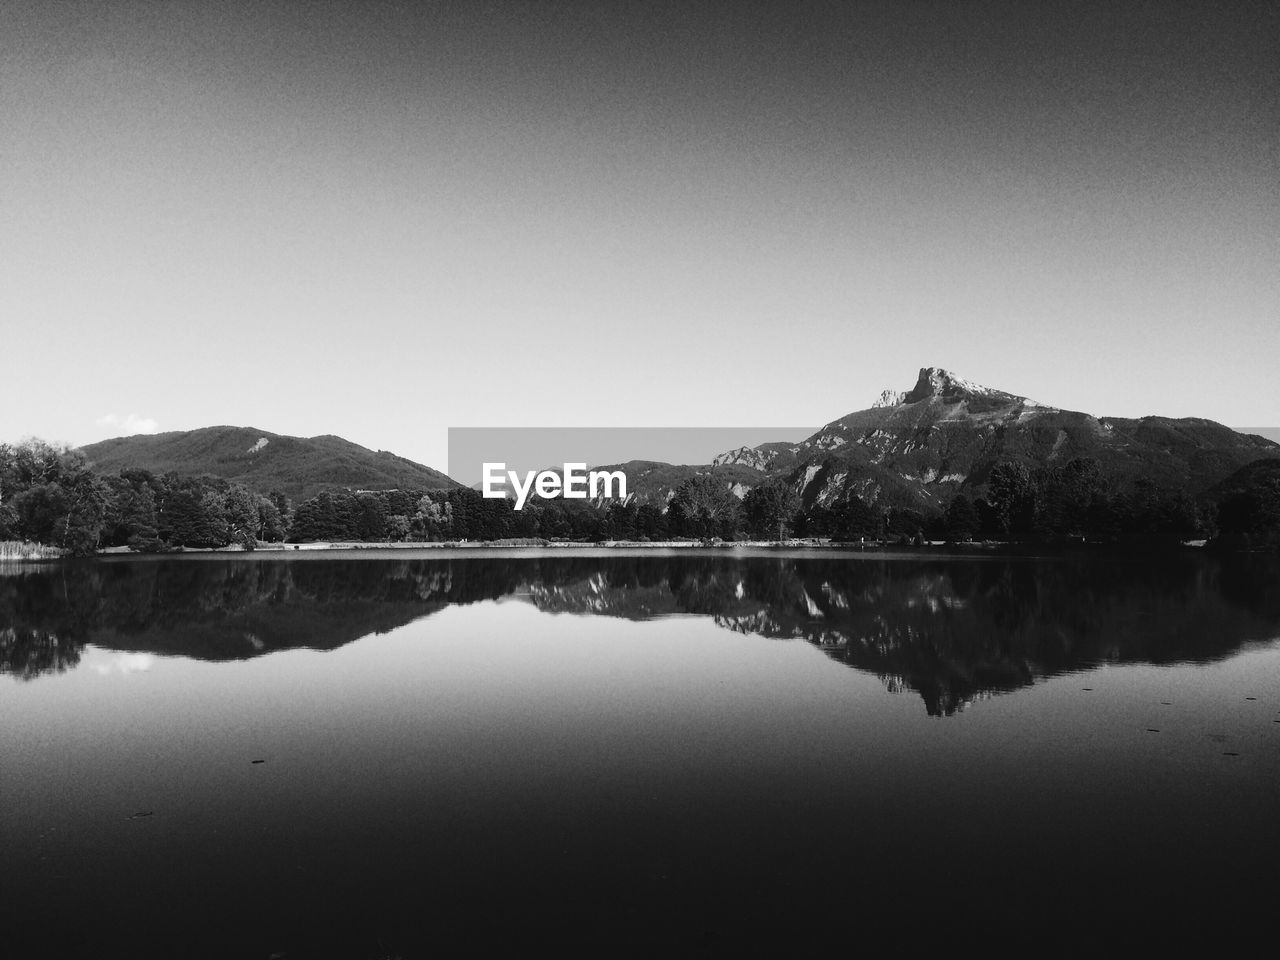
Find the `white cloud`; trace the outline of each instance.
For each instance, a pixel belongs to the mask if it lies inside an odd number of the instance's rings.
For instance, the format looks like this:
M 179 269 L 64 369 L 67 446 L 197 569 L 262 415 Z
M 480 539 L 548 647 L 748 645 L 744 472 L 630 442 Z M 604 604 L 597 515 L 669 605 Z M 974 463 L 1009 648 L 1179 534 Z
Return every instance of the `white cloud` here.
M 120 417 L 112 412 L 99 418 L 96 422 L 100 425 L 120 429 L 121 435 L 150 434 L 158 432 L 159 424 L 155 419 L 142 417 L 130 412 L 126 417 Z
M 101 662 L 91 664 L 93 670 L 100 675 L 105 676 L 114 673 L 126 675 L 138 672 L 148 672 L 154 664 L 156 659 L 153 655 L 144 653 L 118 653 Z

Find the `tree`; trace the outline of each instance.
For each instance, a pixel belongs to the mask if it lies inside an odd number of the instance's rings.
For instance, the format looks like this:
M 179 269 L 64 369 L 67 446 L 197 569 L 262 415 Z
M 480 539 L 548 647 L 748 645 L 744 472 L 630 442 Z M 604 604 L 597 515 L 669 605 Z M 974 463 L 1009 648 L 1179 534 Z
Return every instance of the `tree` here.
M 1072 528 L 1069 532 L 1082 533 L 1086 532 L 1088 511 L 1097 498 L 1105 494 L 1105 483 L 1098 460 L 1091 458 L 1074 458 L 1064 467 L 1061 475 L 1062 497 L 1068 518 Z
M 977 512 L 968 497 L 963 494 L 956 494 L 949 503 L 945 516 L 945 533 L 947 540 L 958 543 L 971 540 L 978 530 L 979 524 Z
M 411 530 L 414 537 L 423 542 L 449 538 L 452 528 L 452 507 L 447 501 L 440 503 L 434 500 L 426 493 L 418 501 L 415 512 L 411 519 Z
M 222 502 L 230 542 L 240 543 L 251 550 L 256 544 L 260 533 L 260 515 L 258 497 L 241 484 L 232 484 Z
M 610 539 L 633 540 L 638 537 L 637 521 L 638 517 L 638 507 L 632 498 L 625 502 L 611 501 L 606 509 L 606 529 Z
M 411 522 L 407 516 L 400 514 L 394 514 L 386 517 L 386 534 L 388 542 L 402 542 L 408 539 L 411 528 Z
M 6 443 L 0 443 L 0 508 L 4 507 L 10 497 L 17 492 L 17 478 L 16 451 L 12 446 Z
M 355 532 L 357 539 L 366 542 L 385 540 L 387 536 L 385 505 L 381 497 L 375 494 L 356 495 L 354 507 L 356 526 Z
M 103 539 L 105 544 L 114 546 L 139 544 L 154 548 L 159 538 L 157 523 L 156 499 L 153 487 L 143 478 L 129 476 L 123 473 L 106 481 L 112 489 L 112 496 L 104 526 Z
M 344 540 L 345 529 L 338 505 L 333 495 L 327 492 L 323 492 L 315 497 L 305 501 L 296 507 L 289 538 L 293 542 Z
M 789 484 L 780 480 L 770 480 L 748 491 L 742 501 L 742 510 L 748 529 L 753 536 L 764 539 L 775 536 L 780 541 L 785 539 L 788 526 L 792 525 L 799 506 L 799 499 Z
M 1201 526 L 1198 509 L 1193 500 L 1181 491 L 1171 491 L 1160 487 L 1148 478 L 1142 478 L 1134 482 L 1128 494 L 1120 499 L 1118 505 L 1123 532 L 1130 538 L 1142 541 L 1179 541 L 1197 537 Z
M 988 501 L 995 513 L 998 535 L 1014 540 L 1030 535 L 1034 518 L 1035 494 L 1030 473 L 1025 465 L 1011 461 L 1002 461 L 992 468 L 988 481 Z
M 103 479 L 86 470 L 73 479 L 69 485 L 70 505 L 62 525 L 60 546 L 75 556 L 88 556 L 96 552 L 101 542 L 101 537 L 111 498 L 111 490 Z
M 165 507 L 161 517 L 160 532 L 162 539 L 175 546 L 218 547 L 227 545 L 230 541 L 230 526 L 227 519 L 224 496 L 215 489 L 210 487 L 200 478 L 175 478 L 165 499 Z
M 274 499 L 258 495 L 256 498 L 257 520 L 259 536 L 265 542 L 281 542 L 285 540 L 287 532 L 287 524 L 286 519 L 281 513 Z
M 835 506 L 832 513 L 832 536 L 841 540 L 849 541 L 877 536 L 877 517 L 875 512 L 868 504 L 851 491 L 847 497 Z
M 60 484 L 42 482 L 28 487 L 13 497 L 11 504 L 16 520 L 17 533 L 23 539 L 46 544 L 55 544 L 58 539 L 57 528 L 61 519 L 66 517 L 70 508 L 70 501 Z
M 54 445 L 38 438 L 32 437 L 2 451 L 5 464 L 0 467 L 0 478 L 20 490 L 39 485 L 59 482 L 66 476 L 87 469 L 87 459 L 81 451 L 62 445 Z
M 668 535 L 666 520 L 661 509 L 654 505 L 646 503 L 639 506 L 636 515 L 636 523 L 637 535 L 640 539 L 652 541 L 666 539 Z
M 711 474 L 701 474 L 684 480 L 677 489 L 669 506 L 669 512 L 677 511 L 674 515 L 684 534 L 707 537 L 718 536 L 729 540 L 735 536 L 741 517 L 741 501 L 732 493 L 728 484 Z
M 1219 535 L 1214 545 L 1236 550 L 1280 550 L 1280 480 L 1271 478 L 1233 494 L 1223 501 L 1218 509 L 1218 521 Z

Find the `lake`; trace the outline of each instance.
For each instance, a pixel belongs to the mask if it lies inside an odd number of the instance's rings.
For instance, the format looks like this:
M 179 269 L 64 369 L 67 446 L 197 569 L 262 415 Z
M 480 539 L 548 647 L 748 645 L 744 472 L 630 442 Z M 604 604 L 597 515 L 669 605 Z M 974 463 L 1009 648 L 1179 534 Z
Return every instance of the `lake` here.
M 0 566 L 0 950 L 12 956 L 155 955 L 400 957 L 541 947 L 582 954 L 688 954 L 812 948 L 919 953 L 945 949 L 1004 955 L 1143 953 L 1170 946 L 1225 947 L 1270 930 L 1280 864 L 1280 570 L 1266 560 L 968 557 L 768 551 L 479 551 L 211 555 Z

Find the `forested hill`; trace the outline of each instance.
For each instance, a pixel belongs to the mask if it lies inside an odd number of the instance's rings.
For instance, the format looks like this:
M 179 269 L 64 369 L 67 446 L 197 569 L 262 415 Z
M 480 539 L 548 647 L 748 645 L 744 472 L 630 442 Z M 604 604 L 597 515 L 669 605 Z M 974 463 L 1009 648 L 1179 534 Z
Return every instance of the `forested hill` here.
M 379 490 L 400 489 L 429 490 L 454 488 L 457 484 L 442 472 L 385 451 L 374 451 L 333 435 L 305 438 L 283 436 L 251 427 L 215 426 L 194 430 L 115 438 L 84 446 L 83 452 L 98 472 L 111 475 L 123 469 L 142 468 L 157 474 L 172 472 L 186 476 L 209 474 L 240 483 L 263 494 L 279 491 L 298 502 L 325 492 L 362 489 Z

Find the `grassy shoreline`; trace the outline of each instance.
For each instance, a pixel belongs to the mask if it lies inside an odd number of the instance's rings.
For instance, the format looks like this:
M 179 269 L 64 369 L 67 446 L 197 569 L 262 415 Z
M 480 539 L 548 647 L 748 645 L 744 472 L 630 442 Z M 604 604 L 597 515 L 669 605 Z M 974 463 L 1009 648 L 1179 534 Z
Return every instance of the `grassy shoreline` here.
M 59 548 L 39 543 L 28 541 L 0 541 L 0 561 L 25 562 L 39 560 L 61 559 L 64 552 Z

